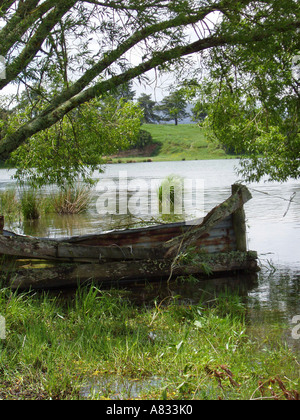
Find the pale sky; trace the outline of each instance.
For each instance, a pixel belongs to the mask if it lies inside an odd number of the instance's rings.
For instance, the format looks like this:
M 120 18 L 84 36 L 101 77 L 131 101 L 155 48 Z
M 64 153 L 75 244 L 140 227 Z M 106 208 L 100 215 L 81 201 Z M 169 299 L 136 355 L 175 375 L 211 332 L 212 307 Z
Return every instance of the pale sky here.
M 145 81 L 141 83 L 135 79 L 133 88 L 136 92 L 138 98 L 142 93 L 151 94 L 153 99 L 157 102 L 161 101 L 164 97 L 168 95 L 170 89 L 176 82 L 175 78 L 170 74 L 164 74 L 160 75 L 157 71 L 153 70 L 147 73 L 150 82 Z M 187 34 L 190 43 L 205 36 L 209 33 L 208 31 L 212 29 L 220 17 L 220 14 L 216 13 L 211 13 L 206 20 L 206 27 L 200 24 L 198 25 L 194 25 L 188 29 Z M 141 63 L 142 52 L 137 47 L 128 52 L 125 56 L 132 65 L 137 65 Z M 10 85 L 0 91 L 0 97 L 17 93 L 17 87 L 13 85 Z M 100 50 L 96 38 L 90 42 L 95 43 L 95 51 Z M 4 22 L 0 21 L 0 29 Z M 76 44 L 76 40 L 74 40 L 74 45 Z

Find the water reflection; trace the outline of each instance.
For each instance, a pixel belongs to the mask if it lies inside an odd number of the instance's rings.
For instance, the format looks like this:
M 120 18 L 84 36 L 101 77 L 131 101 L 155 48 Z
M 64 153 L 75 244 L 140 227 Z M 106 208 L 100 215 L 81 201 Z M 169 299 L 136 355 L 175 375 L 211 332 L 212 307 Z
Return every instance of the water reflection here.
M 134 286 L 130 285 L 119 285 L 130 293 L 130 299 L 137 305 L 152 305 L 154 301 L 170 303 L 170 301 L 185 305 L 205 305 L 215 300 L 218 296 L 232 294 L 238 295 L 245 298 L 251 290 L 255 290 L 258 284 L 258 274 L 239 274 L 236 276 L 225 276 L 206 280 L 202 278 L 194 279 L 179 279 L 173 280 L 167 284 L 165 282 L 136 282 Z
M 105 375 L 100 377 L 96 377 L 90 380 L 90 383 L 80 391 L 81 397 L 88 398 L 92 395 L 96 395 L 101 398 L 109 398 L 109 400 L 128 400 L 140 398 L 143 394 L 151 392 L 152 389 L 161 389 L 165 383 L 162 379 L 154 377 L 146 379 L 134 380 L 115 375 Z

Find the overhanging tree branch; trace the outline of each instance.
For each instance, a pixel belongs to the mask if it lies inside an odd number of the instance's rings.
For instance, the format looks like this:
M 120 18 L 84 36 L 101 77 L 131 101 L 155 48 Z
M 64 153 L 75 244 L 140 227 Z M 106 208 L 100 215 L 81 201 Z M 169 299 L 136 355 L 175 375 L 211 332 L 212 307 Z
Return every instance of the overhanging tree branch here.
M 18 7 L 17 10 L 1 30 L 0 35 L 0 54 L 5 56 L 8 52 L 21 38 L 32 25 L 46 13 L 50 10 L 56 6 L 57 1 L 49 0 L 38 6 L 39 0 L 35 0 L 31 7 L 24 7 L 21 13 Z M 36 7 L 32 10 L 33 5 Z
M 5 14 L 10 8 L 13 4 L 14 4 L 15 0 L 4 0 L 0 6 L 0 17 L 6 16 L 5 15 Z
M 60 20 L 70 9 L 76 2 L 76 0 L 68 0 L 48 14 L 46 18 L 42 21 L 35 33 L 33 37 L 28 42 L 23 50 L 11 64 L 7 66 L 6 71 L 6 78 L 1 80 L 0 81 L 0 89 L 8 85 L 11 81 L 15 80 L 19 73 L 27 67 L 27 66 L 33 59 L 39 51 L 46 38 L 48 37 L 49 33 L 56 25 Z
M 153 0 L 149 2 L 139 2 L 134 0 L 120 1 L 67 0 L 63 1 L 47 0 L 34 9 L 38 2 L 34 0 L 26 0 L 22 3 L 28 7 L 26 14 L 19 9 L 9 14 L 6 27 L 0 30 L 0 40 L 3 39 L 2 51 L 8 48 L 14 48 L 15 58 L 6 68 L 7 80 L 0 80 L 0 89 L 15 79 L 30 66 L 31 70 L 36 63 L 39 70 L 37 54 L 44 51 L 43 44 L 54 29 L 59 30 L 57 25 L 74 5 L 77 12 L 89 14 L 92 6 L 101 17 L 94 32 L 98 30 L 104 42 L 111 46 L 111 50 L 105 53 L 98 62 L 90 66 L 79 79 L 69 87 L 56 94 L 37 116 L 20 127 L 12 134 L 8 134 L 0 143 L 0 159 L 6 159 L 10 153 L 33 135 L 52 126 L 73 109 L 80 105 L 160 66 L 191 54 L 224 46 L 247 45 L 265 42 L 274 38 L 279 34 L 297 30 L 300 25 L 291 14 L 281 21 L 272 18 L 261 21 L 261 17 L 250 19 L 247 25 L 236 23 L 231 19 L 235 12 L 242 17 L 244 9 L 247 5 L 269 5 L 269 0 L 255 2 L 248 0 L 235 1 L 231 0 L 218 0 L 209 3 L 205 2 L 190 3 L 183 1 L 169 2 L 161 0 Z M 225 25 L 216 25 L 208 37 L 192 42 L 178 36 L 183 28 L 203 22 L 207 15 L 217 10 L 226 15 Z M 113 65 L 123 59 L 126 53 L 144 42 L 152 42 L 153 48 L 147 51 L 148 58 L 140 64 L 125 70 L 121 68 L 121 73 L 92 85 L 99 75 L 103 77 L 104 72 L 114 70 Z M 20 24 L 16 29 L 18 36 L 7 30 L 14 20 L 18 18 Z M 22 51 L 20 47 L 25 41 L 19 39 L 30 29 L 33 35 L 28 40 Z M 165 37 L 165 45 L 156 40 L 162 33 Z M 73 25 L 80 27 L 83 21 L 79 18 Z M 126 16 L 126 25 L 120 24 L 122 17 Z M 4 34 L 11 40 L 5 45 Z M 85 9 L 85 4 L 89 5 L 89 10 Z M 6 6 L 10 3 L 18 2 L 5 2 Z
M 195 23 L 205 18 L 210 13 L 216 10 L 216 6 L 205 8 L 205 9 L 192 16 L 180 16 L 165 22 L 163 22 L 149 26 L 137 31 L 114 50 L 106 54 L 105 57 L 85 72 L 85 74 L 68 89 L 57 95 L 50 105 L 41 115 L 45 115 L 67 100 L 79 93 L 93 81 L 98 76 L 102 73 L 127 52 L 149 37 L 167 29 L 176 28 L 181 26 Z

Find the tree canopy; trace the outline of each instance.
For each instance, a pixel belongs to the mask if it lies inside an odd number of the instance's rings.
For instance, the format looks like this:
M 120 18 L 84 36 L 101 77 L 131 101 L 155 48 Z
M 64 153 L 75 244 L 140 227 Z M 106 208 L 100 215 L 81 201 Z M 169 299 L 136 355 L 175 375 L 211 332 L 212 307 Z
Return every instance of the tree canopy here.
M 242 155 L 240 172 L 247 181 L 258 181 L 266 177 L 271 181 L 285 181 L 289 178 L 299 179 L 300 175 L 300 144 L 299 121 L 300 112 L 299 71 L 300 60 L 298 31 L 295 31 L 295 37 L 283 32 L 277 34 L 274 39 L 261 43 L 253 43 L 250 51 L 247 45 L 226 46 L 218 49 L 218 55 L 214 50 L 207 56 L 206 65 L 210 70 L 208 75 L 202 78 L 191 80 L 185 84 L 189 93 L 197 99 L 196 110 L 201 111 L 197 118 L 200 122 L 205 111 L 207 116 L 203 125 L 207 128 L 213 141 L 217 140 L 222 147 L 228 152 Z M 289 2 L 283 2 L 285 9 L 293 5 Z
M 123 148 L 139 145 L 141 120 L 143 116 L 142 110 L 135 104 L 125 98 L 119 99 L 112 96 L 108 96 L 103 99 L 96 98 L 85 104 L 79 106 L 51 127 L 34 135 L 11 154 L 10 164 L 18 169 L 14 177 L 20 184 L 27 183 L 36 188 L 46 185 L 56 184 L 61 188 L 66 188 L 75 184 L 79 176 L 87 184 L 92 183 L 92 175 L 95 170 L 101 170 L 101 166 L 104 162 L 103 157 L 116 153 Z M 26 106 L 13 113 L 8 121 L 8 131 L 13 131 L 13 127 L 21 120 L 29 117 L 32 112 L 31 106 Z M 44 105 L 42 100 L 35 104 L 37 111 Z
M 155 108 L 157 104 L 154 100 L 153 102 L 151 95 L 148 95 L 144 93 L 142 93 L 138 99 L 138 103 L 142 109 L 144 113 L 144 117 L 143 119 L 145 123 L 158 123 L 160 119 L 159 115 L 155 112 Z
M 180 119 L 188 118 L 189 114 L 186 110 L 187 108 L 187 102 L 184 94 L 179 90 L 175 90 L 172 92 L 161 101 L 160 105 L 155 108 L 160 111 L 161 111 L 163 115 L 162 120 L 169 121 L 174 120 L 176 127 L 178 124 Z
M 212 77 L 217 85 L 231 89 L 235 82 L 234 75 L 237 69 L 242 74 L 259 74 L 256 87 L 261 93 L 280 88 L 280 83 L 271 77 L 284 65 L 284 75 L 291 69 L 290 57 L 299 52 L 299 6 L 297 0 L 151 0 L 147 1 L 135 0 L 106 1 L 96 0 L 24 0 L 20 1 L 4 0 L 0 3 L 0 56 L 5 57 L 5 78 L 0 77 L 0 90 L 12 83 L 23 85 L 26 89 L 43 91 L 43 87 L 52 82 L 52 91 L 47 90 L 43 106 L 32 115 L 19 121 L 12 131 L 3 130 L 0 145 L 0 160 L 7 159 L 11 153 L 33 136 L 55 125 L 73 110 L 136 78 L 142 81 L 149 70 L 155 69 L 167 71 L 175 68 L 185 76 L 188 69 L 194 68 L 190 60 L 193 55 L 198 64 L 197 75 Z M 265 71 L 267 67 L 271 69 L 270 74 Z M 258 96 L 258 104 L 263 96 Z

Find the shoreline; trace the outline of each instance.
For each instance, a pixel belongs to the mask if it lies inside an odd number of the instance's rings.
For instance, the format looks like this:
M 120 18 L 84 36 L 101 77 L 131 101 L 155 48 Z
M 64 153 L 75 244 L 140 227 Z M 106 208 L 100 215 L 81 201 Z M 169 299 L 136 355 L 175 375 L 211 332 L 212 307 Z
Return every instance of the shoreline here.
M 185 161 L 187 162 L 198 161 L 231 160 L 239 159 L 239 156 L 231 156 L 227 155 L 225 156 L 218 156 L 202 158 L 190 158 L 188 159 L 184 158 L 168 157 L 160 156 L 138 157 L 131 156 L 125 157 L 107 158 L 108 160 L 104 164 L 114 164 L 139 163 L 172 162 L 178 162 Z
M 239 159 L 241 156 L 231 155 L 227 154 L 223 149 L 219 148 L 213 143 L 209 141 L 207 131 L 196 124 L 181 124 L 177 126 L 169 124 L 160 125 L 158 124 L 145 124 L 140 128 L 152 134 L 152 143 L 141 149 L 123 150 L 116 154 L 103 157 L 104 164 L 111 164 L 165 162 L 193 161 L 198 160 L 204 161 L 211 160 L 218 160 Z M 4 162 L 0 162 L 0 169 L 16 169 Z

